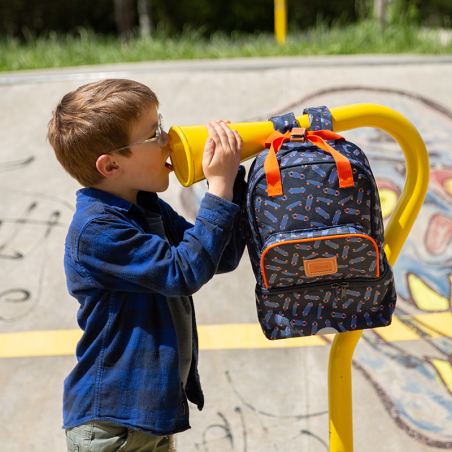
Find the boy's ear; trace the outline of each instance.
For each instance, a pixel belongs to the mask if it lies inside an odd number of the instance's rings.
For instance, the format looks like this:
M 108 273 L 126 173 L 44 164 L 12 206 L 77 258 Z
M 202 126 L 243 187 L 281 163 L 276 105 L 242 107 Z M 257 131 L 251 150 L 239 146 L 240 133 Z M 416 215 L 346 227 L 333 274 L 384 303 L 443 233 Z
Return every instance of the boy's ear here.
M 96 162 L 96 167 L 99 172 L 104 176 L 108 178 L 115 178 L 119 177 L 122 173 L 122 168 L 118 161 L 110 156 L 112 155 L 104 154 L 99 156 Z

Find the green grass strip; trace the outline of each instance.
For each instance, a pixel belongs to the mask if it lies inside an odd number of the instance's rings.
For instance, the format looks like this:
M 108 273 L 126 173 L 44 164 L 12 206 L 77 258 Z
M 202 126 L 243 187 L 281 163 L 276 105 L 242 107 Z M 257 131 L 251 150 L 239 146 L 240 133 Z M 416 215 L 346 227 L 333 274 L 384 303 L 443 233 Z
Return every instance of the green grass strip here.
M 446 36 L 441 40 L 438 32 L 404 24 L 391 25 L 382 30 L 374 22 L 361 22 L 353 25 L 329 28 L 319 26 L 307 32 L 293 32 L 288 34 L 286 45 L 278 45 L 272 34 L 245 35 L 217 33 L 208 38 L 202 37 L 199 32 L 187 30 L 177 37 L 168 37 L 161 33 L 149 39 L 136 38 L 126 41 L 116 37 L 96 35 L 94 32 L 81 28 L 78 35 L 58 35 L 54 33 L 38 38 L 29 37 L 24 44 L 13 38 L 0 38 L 0 71 L 130 62 L 164 60 L 276 56 L 361 54 L 371 53 L 380 54 L 397 54 L 401 53 L 422 54 L 452 54 L 452 40 Z

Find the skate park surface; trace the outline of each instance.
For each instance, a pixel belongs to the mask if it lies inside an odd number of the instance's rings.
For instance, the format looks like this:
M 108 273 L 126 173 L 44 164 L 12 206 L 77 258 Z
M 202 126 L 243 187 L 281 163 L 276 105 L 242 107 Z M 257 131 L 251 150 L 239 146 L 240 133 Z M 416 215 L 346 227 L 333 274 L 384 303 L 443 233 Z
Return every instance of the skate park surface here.
M 75 345 L 81 334 L 76 321 L 78 303 L 67 294 L 63 265 L 64 239 L 75 208 L 75 192 L 81 187 L 60 168 L 45 137 L 52 110 L 64 94 L 84 84 L 105 78 L 131 78 L 150 86 L 158 96 L 166 126 L 202 124 L 215 119 L 228 119 L 234 122 L 266 120 L 273 115 L 292 112 L 300 116 L 304 108 L 326 105 L 330 108 L 364 102 L 385 105 L 404 115 L 419 130 L 429 152 L 431 176 L 426 200 L 394 268 L 398 298 L 396 314 L 391 327 L 365 331 L 356 348 L 352 367 L 353 387 L 354 450 L 366 452 L 452 450 L 452 315 L 451 298 L 452 270 L 452 152 L 452 57 L 397 55 L 370 55 L 362 56 L 302 57 L 154 62 L 0 73 L 0 136 L 1 140 L 0 225 L 0 449 L 10 452 L 58 452 L 66 449 L 62 425 L 62 383 L 75 364 Z M 191 429 L 175 436 L 178 452 L 244 452 L 297 451 L 320 452 L 329 450 L 327 367 L 332 335 L 267 342 L 259 328 L 254 301 L 254 278 L 246 252 L 236 272 L 217 276 L 194 296 L 200 339 L 200 374 L 206 401 L 203 412 L 191 406 Z M 405 159 L 395 140 L 378 129 L 364 128 L 341 133 L 349 140 L 359 145 L 369 157 L 379 188 L 386 222 L 404 186 Z M 169 190 L 160 196 L 192 221 L 207 185 L 203 182 L 184 189 L 172 174 Z

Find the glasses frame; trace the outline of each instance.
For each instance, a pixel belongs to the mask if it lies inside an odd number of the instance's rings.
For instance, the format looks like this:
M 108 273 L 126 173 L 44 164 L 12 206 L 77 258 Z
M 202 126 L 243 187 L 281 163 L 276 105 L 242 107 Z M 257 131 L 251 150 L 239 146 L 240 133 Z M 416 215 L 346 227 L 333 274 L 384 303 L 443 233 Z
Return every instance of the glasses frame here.
M 158 117 L 158 122 L 156 130 L 156 136 L 138 143 L 136 143 L 126 146 L 115 149 L 108 152 L 105 154 L 108 154 L 126 149 L 135 146 L 151 142 L 153 142 L 157 141 L 161 149 L 162 148 L 164 147 L 163 126 L 163 117 L 159 112 Z

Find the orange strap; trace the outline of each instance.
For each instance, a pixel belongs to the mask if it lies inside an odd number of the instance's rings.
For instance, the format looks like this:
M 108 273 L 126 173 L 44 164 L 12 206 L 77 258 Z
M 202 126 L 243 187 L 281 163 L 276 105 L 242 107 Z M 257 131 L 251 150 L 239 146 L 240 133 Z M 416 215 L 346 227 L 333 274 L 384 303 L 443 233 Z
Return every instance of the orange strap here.
M 276 154 L 283 143 L 290 140 L 290 130 L 283 135 L 278 131 L 274 131 L 266 141 L 265 146 L 270 148 L 264 164 L 267 181 L 268 195 L 273 197 L 274 196 L 283 195 L 280 171 L 279 165 L 276 156 Z
M 305 139 L 320 148 L 330 153 L 334 158 L 337 168 L 340 189 L 354 186 L 353 174 L 350 162 L 347 158 L 329 145 L 325 140 L 335 140 L 340 139 L 345 140 L 345 138 L 329 130 L 319 130 L 321 131 L 307 132 Z
M 343 137 L 329 130 L 321 130 L 306 133 L 305 140 L 330 153 L 334 158 L 337 168 L 340 188 L 352 187 L 354 183 L 352 170 L 350 162 L 347 158 L 331 147 L 325 140 L 331 140 L 344 139 Z M 270 148 L 264 164 L 267 179 L 268 195 L 273 196 L 283 195 L 280 171 L 276 155 L 281 146 L 284 142 L 290 141 L 290 130 L 283 135 L 278 131 L 274 131 L 266 141 L 265 146 Z

